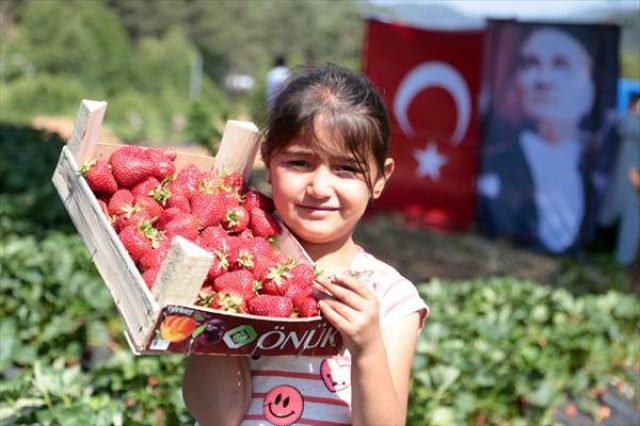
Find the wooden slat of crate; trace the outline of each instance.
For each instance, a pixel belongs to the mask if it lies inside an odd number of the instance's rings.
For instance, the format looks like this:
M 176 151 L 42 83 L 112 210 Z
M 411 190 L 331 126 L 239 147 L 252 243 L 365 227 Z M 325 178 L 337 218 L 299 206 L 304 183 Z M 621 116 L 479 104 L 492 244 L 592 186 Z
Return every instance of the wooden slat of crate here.
M 108 288 L 119 311 L 125 319 L 134 340 L 145 340 L 160 311 L 160 307 L 153 298 L 128 254 L 123 247 L 96 200 L 86 181 L 78 176 L 77 171 L 78 167 L 68 147 L 64 147 L 52 180 L 74 224 L 91 255 L 92 259 Z

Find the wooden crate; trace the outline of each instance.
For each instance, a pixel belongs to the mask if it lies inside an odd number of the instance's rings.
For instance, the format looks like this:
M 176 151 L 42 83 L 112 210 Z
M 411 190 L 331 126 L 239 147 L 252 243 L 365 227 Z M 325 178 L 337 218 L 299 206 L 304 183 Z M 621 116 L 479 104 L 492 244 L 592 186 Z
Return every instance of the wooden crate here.
M 86 181 L 78 173 L 78 165 L 91 158 L 107 158 L 120 145 L 104 144 L 98 141 L 100 127 L 106 111 L 107 102 L 82 100 L 73 134 L 62 151 L 52 180 L 75 226 L 82 238 L 126 325 L 126 337 L 135 354 L 188 353 L 219 355 L 297 355 L 322 356 L 337 354 L 342 346 L 341 335 L 323 318 L 277 319 L 241 314 L 233 314 L 193 305 L 213 258 L 209 252 L 180 237 L 175 237 L 163 263 L 152 291 L 148 289 L 141 275 L 104 214 Z M 259 140 L 256 126 L 251 122 L 228 121 L 217 155 L 213 157 L 190 154 L 178 151 L 175 163 L 178 170 L 191 162 L 202 170 L 232 170 L 240 172 L 247 181 L 251 175 L 258 149 Z M 280 250 L 292 255 L 300 261 L 311 262 L 302 248 L 283 225 L 283 233 L 278 237 L 277 245 Z

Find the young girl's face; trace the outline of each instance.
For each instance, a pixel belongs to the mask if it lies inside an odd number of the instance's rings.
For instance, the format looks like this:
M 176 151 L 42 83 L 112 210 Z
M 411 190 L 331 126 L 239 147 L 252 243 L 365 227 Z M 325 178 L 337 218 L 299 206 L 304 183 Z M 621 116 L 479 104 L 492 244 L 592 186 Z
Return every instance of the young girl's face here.
M 277 211 L 281 218 L 302 244 L 344 244 L 349 241 L 357 223 L 364 213 L 370 199 L 379 196 L 385 180 L 374 166 L 370 167 L 374 189 L 372 194 L 367 184 L 367 177 L 360 170 L 362 169 L 348 153 L 339 154 L 339 149 L 330 155 L 317 152 L 317 146 L 326 146 L 332 144 L 328 134 L 321 129 L 316 129 L 317 142 L 311 143 L 303 138 L 293 139 L 287 146 L 272 157 L 268 165 L 272 188 L 272 195 Z

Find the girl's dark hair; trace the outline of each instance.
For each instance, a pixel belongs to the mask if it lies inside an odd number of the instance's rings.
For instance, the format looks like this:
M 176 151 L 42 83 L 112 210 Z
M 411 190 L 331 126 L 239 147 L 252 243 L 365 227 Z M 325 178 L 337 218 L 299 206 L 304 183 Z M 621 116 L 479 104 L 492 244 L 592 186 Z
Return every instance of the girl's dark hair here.
M 273 103 L 264 133 L 261 155 L 266 164 L 292 140 L 299 137 L 304 138 L 322 152 L 329 153 L 333 147 L 321 145 L 314 131 L 317 119 L 321 118 L 323 127 L 350 153 L 366 177 L 369 188 L 373 189 L 369 175 L 371 158 L 374 161 L 378 175 L 383 172 L 388 149 L 389 125 L 386 109 L 382 98 L 374 86 L 364 75 L 333 64 L 326 65 L 310 65 L 297 68 Z

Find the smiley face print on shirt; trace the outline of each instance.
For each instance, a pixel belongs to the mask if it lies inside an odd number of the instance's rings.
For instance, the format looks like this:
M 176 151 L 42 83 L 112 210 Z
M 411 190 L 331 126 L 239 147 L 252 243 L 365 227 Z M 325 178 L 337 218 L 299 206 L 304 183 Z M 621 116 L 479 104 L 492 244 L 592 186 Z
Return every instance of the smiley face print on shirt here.
M 266 395 L 263 401 L 263 413 L 267 421 L 276 426 L 287 426 L 291 425 L 300 419 L 304 410 L 304 402 L 303 397 L 299 390 L 291 386 L 286 385 L 282 385 L 274 388 Z
M 351 386 L 350 377 L 350 363 L 348 360 L 339 358 L 330 358 L 326 359 L 323 359 L 320 366 L 320 371 L 321 377 L 325 385 L 330 392 L 335 393 L 346 389 Z

